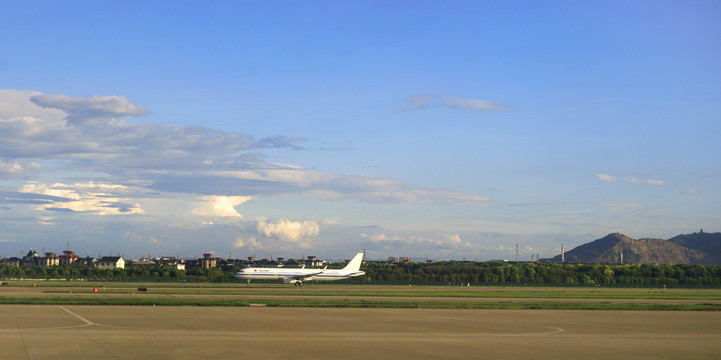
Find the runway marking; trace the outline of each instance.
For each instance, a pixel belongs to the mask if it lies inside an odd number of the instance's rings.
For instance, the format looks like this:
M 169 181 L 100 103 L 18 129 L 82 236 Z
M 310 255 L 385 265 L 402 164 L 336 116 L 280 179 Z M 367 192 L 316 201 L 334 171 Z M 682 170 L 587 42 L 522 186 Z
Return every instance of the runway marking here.
M 57 329 L 72 328 L 76 328 L 92 326 L 108 327 L 119 328 L 126 328 L 128 327 L 121 326 L 101 324 L 95 323 L 68 309 L 63 306 L 58 307 L 63 310 L 77 318 L 86 324 L 81 325 L 69 326 L 65 327 L 47 328 L 43 329 Z
M 73 312 L 63 306 L 59 306 L 61 309 L 74 316 L 85 323 L 85 325 L 76 326 L 73 328 L 78 328 L 90 326 L 109 326 L 95 323 L 85 318 L 80 315 Z M 97 341 L 84 332 L 82 331 L 78 331 L 81 333 L 90 341 L 94 343 L 97 346 L 102 349 L 115 359 L 120 359 L 116 356 L 110 351 Z
M 97 325 L 99 325 L 93 322 L 92 322 L 81 316 L 71 311 L 63 306 L 59 306 L 59 308 L 74 316 L 85 323 L 85 325 L 76 326 L 79 327 L 90 326 Z
M 52 330 L 73 329 L 92 326 L 117 327 L 115 328 L 124 328 L 126 327 L 119 326 L 107 325 L 94 323 L 64 307 L 65 306 L 59 306 L 59 308 L 72 315 L 83 322 L 84 324 L 79 325 L 75 325 L 54 327 L 41 327 L 25 328 L 26 331 L 41 330 Z M 13 331 L 13 329 L 0 329 L 1 332 L 8 331 Z
M 27 358 L 30 359 L 29 352 L 28 353 L 27 343 L 25 342 L 25 338 L 21 328 L 18 319 L 17 321 L 17 317 L 15 317 L 17 328 L 18 331 L 20 335 L 25 353 Z

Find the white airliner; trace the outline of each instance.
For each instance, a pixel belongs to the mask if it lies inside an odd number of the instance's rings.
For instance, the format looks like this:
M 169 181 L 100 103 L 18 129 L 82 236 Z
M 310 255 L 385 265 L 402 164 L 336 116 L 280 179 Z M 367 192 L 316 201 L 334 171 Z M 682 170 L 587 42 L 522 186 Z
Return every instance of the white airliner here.
M 247 279 L 249 284 L 252 279 L 267 280 L 277 280 L 283 283 L 292 283 L 298 286 L 302 286 L 304 281 L 332 281 L 346 279 L 357 276 L 364 275 L 365 271 L 359 271 L 364 253 L 360 252 L 342 269 L 325 269 L 283 268 L 246 268 L 239 271 L 234 274 L 235 277 L 241 279 Z

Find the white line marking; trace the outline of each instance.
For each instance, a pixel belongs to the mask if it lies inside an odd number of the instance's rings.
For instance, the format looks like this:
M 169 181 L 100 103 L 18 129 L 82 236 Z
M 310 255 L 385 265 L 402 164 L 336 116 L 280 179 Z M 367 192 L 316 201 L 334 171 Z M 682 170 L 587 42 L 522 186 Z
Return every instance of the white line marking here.
M 85 323 L 86 324 L 81 326 L 86 326 L 99 325 L 95 323 L 94 323 L 79 315 L 71 311 L 63 306 L 59 306 L 59 308 L 74 316 Z

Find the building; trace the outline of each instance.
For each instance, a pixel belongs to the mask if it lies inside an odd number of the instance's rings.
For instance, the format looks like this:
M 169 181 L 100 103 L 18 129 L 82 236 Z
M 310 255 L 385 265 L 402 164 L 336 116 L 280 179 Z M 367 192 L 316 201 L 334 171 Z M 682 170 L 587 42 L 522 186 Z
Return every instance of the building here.
M 203 253 L 203 258 L 199 259 L 201 268 L 206 269 L 215 268 L 217 265 L 217 258 L 213 258 L 211 253 Z
M 123 258 L 119 256 L 104 256 L 93 265 L 97 268 L 104 269 L 108 269 L 125 268 L 125 262 Z
M 63 251 L 63 255 L 59 255 L 59 263 L 63 265 L 71 265 L 76 263 L 81 258 L 72 251 L 68 250 L 65 251 Z
M 138 268 L 146 268 L 155 267 L 157 266 L 156 262 L 153 261 L 148 258 L 142 258 L 139 260 L 130 260 L 126 262 L 127 267 Z
M 161 257 L 159 258 L 155 258 L 155 262 L 157 263 L 160 268 L 173 268 L 179 270 L 185 270 L 186 266 L 185 262 L 174 257 Z
M 307 256 L 307 261 L 306 259 L 305 264 L 306 266 L 315 267 L 321 267 L 326 265 L 326 261 L 317 259 L 317 257 L 315 256 Z
M 45 256 L 43 257 L 39 257 L 37 260 L 37 264 L 40 266 L 58 266 L 60 262 L 60 258 L 53 252 L 45 252 Z
M 20 262 L 19 266 L 34 266 L 38 265 L 38 255 L 36 251 L 34 250 L 30 250 L 23 258 Z
M 0 260 L 0 265 L 16 267 L 19 267 L 22 260 L 22 259 L 15 257 L 10 257 L 12 258 L 7 258 Z
M 88 255 L 87 256 L 83 258 L 79 258 L 76 262 L 77 265 L 81 265 L 91 267 L 95 267 L 95 262 L 96 264 L 97 260 Z
M 387 262 L 391 264 L 396 264 L 403 263 L 403 264 L 412 262 L 412 259 L 409 257 L 403 257 L 405 256 L 397 257 L 391 257 L 393 256 L 389 257 L 388 258 Z

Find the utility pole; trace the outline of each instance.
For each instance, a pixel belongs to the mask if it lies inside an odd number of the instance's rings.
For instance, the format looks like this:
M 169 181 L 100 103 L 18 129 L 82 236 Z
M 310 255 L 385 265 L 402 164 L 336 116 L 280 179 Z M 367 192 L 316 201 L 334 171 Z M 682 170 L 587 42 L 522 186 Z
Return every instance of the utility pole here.
M 518 243 L 516 243 L 515 248 L 515 262 L 518 263 Z

